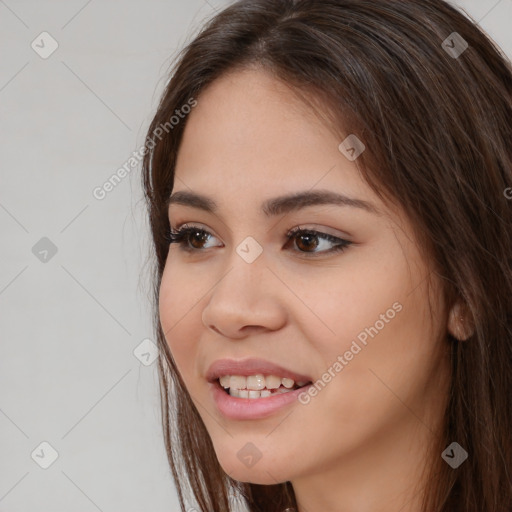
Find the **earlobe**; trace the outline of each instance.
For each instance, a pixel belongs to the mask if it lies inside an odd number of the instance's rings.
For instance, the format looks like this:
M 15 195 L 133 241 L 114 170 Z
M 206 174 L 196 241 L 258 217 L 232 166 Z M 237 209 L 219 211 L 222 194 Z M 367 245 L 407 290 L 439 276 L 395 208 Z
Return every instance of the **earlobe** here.
M 449 333 L 455 338 L 460 341 L 465 341 L 473 335 L 474 329 L 472 319 L 467 309 L 459 299 L 450 309 L 447 328 Z

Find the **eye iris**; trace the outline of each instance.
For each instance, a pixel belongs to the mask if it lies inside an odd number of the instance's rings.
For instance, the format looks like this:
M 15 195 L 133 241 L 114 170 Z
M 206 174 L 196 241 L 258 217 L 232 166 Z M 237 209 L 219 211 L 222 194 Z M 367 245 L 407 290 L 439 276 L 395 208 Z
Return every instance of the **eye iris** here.
M 310 249 L 314 249 L 319 245 L 318 242 L 317 236 L 313 234 L 302 234 L 298 237 L 297 242 L 297 247 L 302 250 L 305 249 L 305 250 Z M 302 246 L 304 241 L 306 241 L 306 247 Z M 315 242 L 313 244 L 311 243 L 314 239 Z
M 194 231 L 190 233 L 190 237 L 189 240 L 194 248 L 201 248 L 201 244 L 203 241 L 203 243 L 207 241 L 207 237 L 208 237 L 207 233 L 197 230 L 199 231 Z M 198 242 L 198 245 L 195 245 L 192 241 Z

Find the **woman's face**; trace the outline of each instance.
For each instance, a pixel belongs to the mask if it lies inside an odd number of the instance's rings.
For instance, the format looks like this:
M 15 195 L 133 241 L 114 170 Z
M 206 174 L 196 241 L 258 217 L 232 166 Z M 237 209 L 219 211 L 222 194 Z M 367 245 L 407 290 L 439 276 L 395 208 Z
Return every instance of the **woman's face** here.
M 447 320 L 436 279 L 429 293 L 427 283 L 431 271 L 424 263 L 410 224 L 401 212 L 388 209 L 369 188 L 357 171 L 357 145 L 349 138 L 342 153 L 339 141 L 285 86 L 260 70 L 243 70 L 221 77 L 203 92 L 188 119 L 177 163 L 173 193 L 182 195 L 169 205 L 169 220 L 174 231 L 185 225 L 198 231 L 171 245 L 160 288 L 160 314 L 163 331 L 183 380 L 212 439 L 216 454 L 225 472 L 237 480 L 266 484 L 344 472 L 347 468 L 372 469 L 387 460 L 400 473 L 405 458 L 415 467 L 431 439 L 445 405 L 442 399 L 448 370 L 444 344 Z M 292 391 L 306 380 L 314 384 Z M 295 227 L 304 231 L 287 237 Z M 335 194 L 350 200 L 333 199 Z

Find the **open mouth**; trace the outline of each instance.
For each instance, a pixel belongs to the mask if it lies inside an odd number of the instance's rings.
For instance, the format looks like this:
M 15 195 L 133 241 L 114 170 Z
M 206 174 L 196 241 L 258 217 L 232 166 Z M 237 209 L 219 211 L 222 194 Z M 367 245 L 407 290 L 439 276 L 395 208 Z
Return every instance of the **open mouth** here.
M 229 375 L 221 376 L 217 381 L 220 387 L 228 394 L 233 397 L 238 398 L 258 399 L 291 392 L 311 384 L 311 381 L 301 381 L 295 382 L 294 380 L 273 375 L 256 374 L 251 376 Z

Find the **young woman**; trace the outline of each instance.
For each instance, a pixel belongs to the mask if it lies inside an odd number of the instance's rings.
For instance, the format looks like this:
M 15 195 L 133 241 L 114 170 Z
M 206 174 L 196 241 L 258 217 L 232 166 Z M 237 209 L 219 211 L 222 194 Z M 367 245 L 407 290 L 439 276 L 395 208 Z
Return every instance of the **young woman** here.
M 181 54 L 149 130 L 142 171 L 155 252 L 155 325 L 161 353 L 159 361 L 165 440 L 183 511 L 224 512 L 231 510 L 321 512 L 505 512 L 512 508 L 512 144 L 512 70 L 504 55 L 480 29 L 454 8 L 440 0 L 241 0 L 216 15 Z

